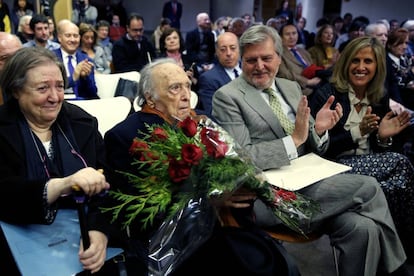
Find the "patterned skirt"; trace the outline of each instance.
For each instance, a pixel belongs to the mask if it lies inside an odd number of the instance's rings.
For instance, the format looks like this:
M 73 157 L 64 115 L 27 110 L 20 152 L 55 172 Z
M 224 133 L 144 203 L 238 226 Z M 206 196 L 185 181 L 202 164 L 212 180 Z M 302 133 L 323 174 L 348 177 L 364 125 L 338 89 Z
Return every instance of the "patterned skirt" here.
M 364 155 L 342 157 L 337 160 L 338 162 L 352 167 L 351 173 L 371 176 L 376 178 L 382 188 L 387 199 L 392 216 L 397 229 L 402 234 L 414 233 L 414 167 L 406 156 L 395 152 L 385 152 L 383 153 L 375 153 Z

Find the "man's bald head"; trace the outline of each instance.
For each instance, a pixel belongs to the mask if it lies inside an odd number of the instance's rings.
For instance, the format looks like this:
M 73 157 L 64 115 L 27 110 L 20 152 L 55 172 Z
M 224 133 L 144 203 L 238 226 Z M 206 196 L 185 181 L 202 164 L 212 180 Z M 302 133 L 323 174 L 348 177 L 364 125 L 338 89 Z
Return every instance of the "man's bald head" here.
M 18 49 L 22 48 L 22 44 L 19 38 L 16 36 L 12 34 L 4 32 L 0 32 L 0 73 L 3 69 L 3 67 L 6 60 L 15 53 Z

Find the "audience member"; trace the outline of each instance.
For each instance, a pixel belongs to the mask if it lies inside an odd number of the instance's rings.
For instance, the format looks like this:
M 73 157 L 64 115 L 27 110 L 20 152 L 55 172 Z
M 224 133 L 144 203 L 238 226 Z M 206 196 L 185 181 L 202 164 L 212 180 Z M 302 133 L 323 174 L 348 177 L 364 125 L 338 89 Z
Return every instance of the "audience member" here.
M 284 0 L 281 2 L 281 6 L 280 8 L 276 10 L 275 14 L 276 18 L 278 16 L 282 16 L 286 19 L 286 23 L 294 24 L 294 18 L 293 11 L 290 9 L 288 0 Z
M 274 18 L 269 18 L 266 23 L 266 25 L 273 28 L 278 32 L 279 32 L 282 26 L 282 21 L 281 23 L 280 17 L 272 17 Z
M 132 114 L 105 134 L 105 143 L 108 160 L 113 169 L 136 173 L 136 169 L 131 165 L 135 158 L 128 152 L 134 138 L 138 137 L 142 138 L 150 126 L 168 124 L 175 126 L 180 121 L 191 115 L 195 121 L 200 118 L 192 112 L 190 105 L 190 83 L 183 69 L 170 59 L 159 59 L 145 66 L 141 72 L 141 79 L 139 87 L 139 103 L 141 107 L 141 111 Z M 226 227 L 220 227 L 218 220 L 211 235 L 206 238 L 202 246 L 185 244 L 194 249 L 194 253 L 189 256 L 182 255 L 179 263 L 169 275 L 221 275 L 224 267 L 235 275 L 246 275 L 246 265 L 240 264 L 247 259 L 241 261 L 233 257 L 240 254 L 244 256 L 249 255 L 249 268 L 253 268 L 250 274 L 259 271 L 262 276 L 284 275 L 298 276 L 299 273 L 294 265 L 288 267 L 280 262 L 284 253 L 283 247 L 277 249 L 277 256 L 266 246 L 260 245 L 259 253 L 255 252 L 259 255 L 261 250 L 268 250 L 263 254 L 270 259 L 264 262 L 265 257 L 252 256 L 250 252 L 234 252 L 240 248 L 237 241 L 232 239 L 231 246 L 226 242 L 222 242 L 223 238 L 234 232 L 226 231 Z M 148 247 L 150 238 L 169 214 L 161 212 L 154 220 L 151 226 L 144 230 L 140 221 L 146 214 L 139 214 L 129 227 L 128 236 L 125 240 L 127 252 L 135 249 L 131 255 L 135 257 L 127 262 L 128 275 L 148 275 Z M 241 202 L 241 200 L 252 201 L 256 196 L 246 192 L 242 194 L 234 194 L 225 202 L 225 206 L 229 206 L 232 212 L 241 212 L 250 213 L 251 203 Z M 134 193 L 135 188 L 118 174 L 108 178 L 115 189 Z M 257 226 L 252 223 L 243 228 L 253 240 L 261 237 L 255 236 Z M 193 225 L 189 223 L 186 228 L 192 233 Z M 146 166 L 140 170 L 143 174 L 148 173 Z M 171 84 L 175 84 L 176 89 L 172 91 Z
M 61 62 L 63 63 L 66 70 L 68 81 L 67 88 L 64 93 L 79 99 L 91 99 L 98 98 L 97 93 L 97 88 L 95 83 L 94 70 L 94 63 L 88 56 L 79 49 L 80 41 L 79 27 L 69 20 L 64 19 L 59 21 L 57 25 L 58 38 L 61 45 L 61 48 L 53 51 Z
M 407 46 L 406 53 L 410 58 L 414 58 L 414 20 L 406 20 L 402 26 L 402 28 L 403 28 L 407 29 L 409 33 Z
M 369 37 L 360 37 L 350 42 L 339 59 L 334 69 L 331 82 L 315 90 L 310 104 L 311 112 L 313 116 L 322 108 L 329 97 L 334 96 L 335 100 L 332 104 L 332 109 L 339 104 L 343 107 L 343 116 L 329 132 L 330 140 L 325 156 L 352 167 L 351 173 L 361 174 L 375 177 L 380 184 L 386 196 L 396 227 L 407 252 L 412 249 L 414 226 L 414 169 L 408 158 L 401 154 L 390 151 L 392 144 L 392 138 L 410 125 L 410 114 L 406 110 L 397 115 L 390 111 L 388 105 L 382 106 L 380 101 L 384 93 L 384 83 L 386 74 L 385 49 L 377 39 Z
M 351 25 L 353 20 L 353 16 L 352 13 L 348 13 L 350 12 L 346 13 L 345 13 L 343 17 L 343 27 L 341 33 L 342 34 L 347 34 L 349 31 L 350 25 Z
M 64 89 L 66 82 L 65 69 L 52 52 L 41 47 L 19 49 L 8 62 L 3 69 L 0 81 L 2 90 L 9 95 L 6 103 L 0 107 L 1 120 L 0 143 L 1 182 L 9 185 L 3 185 L 3 191 L 0 202 L 0 219 L 9 223 L 24 224 L 52 224 L 60 208 L 76 208 L 75 200 L 71 194 L 74 186 L 78 187 L 89 197 L 87 217 L 90 247 L 85 249 L 80 241 L 78 257 L 84 269 L 96 273 L 105 263 L 108 228 L 99 209 L 101 197 L 93 196 L 110 188 L 104 175 L 97 170 L 105 165 L 102 137 L 99 133 L 96 119 L 81 109 L 64 101 Z M 1 245 L 2 267 L 7 267 L 7 274 L 16 275 L 21 274 L 9 264 L 4 265 L 4 259 L 9 253 L 6 245 Z M 57 233 L 50 233 L 51 237 Z M 21 208 L 22 201 L 25 207 Z
M 114 42 L 112 53 L 113 60 L 112 61 L 115 73 L 134 71 L 140 71 L 144 65 L 151 62 L 156 56 L 155 50 L 153 46 L 144 35 L 144 18 L 140 15 L 135 13 L 131 13 L 128 19 L 127 26 L 127 33 L 118 40 Z
M 23 44 L 33 39 L 33 32 L 30 27 L 30 21 L 32 17 L 31 15 L 25 15 L 20 18 L 18 30 L 16 35 L 17 35 L 22 43 Z
M 239 38 L 244 32 L 247 28 L 247 26 L 243 18 L 239 17 L 233 17 L 229 22 L 228 27 L 228 31 L 233 33 Z
M 164 30 L 171 27 L 171 23 L 170 19 L 166 18 L 161 18 L 160 24 L 157 27 L 154 31 L 151 37 L 151 41 L 154 46 L 157 53 L 158 55 L 160 52 L 160 38 Z
M 164 3 L 163 9 L 162 12 L 162 18 L 168 18 L 171 22 L 170 26 L 175 28 L 179 30 L 180 30 L 180 22 L 183 10 L 183 6 L 181 2 L 179 2 L 176 0 L 171 0 L 169 1 Z
M 315 45 L 307 50 L 312 58 L 313 63 L 317 65 L 317 66 L 321 66 L 327 69 L 331 68 L 336 62 L 339 56 L 338 49 L 334 48 L 334 44 L 335 38 L 334 29 L 332 25 L 327 24 L 321 27 L 316 34 L 315 41 Z
M 13 3 L 13 8 L 10 16 L 13 28 L 13 33 L 16 33 L 18 28 L 20 18 L 24 15 L 33 15 L 33 7 L 31 3 L 29 3 L 25 0 L 14 0 Z
M 213 96 L 213 115 L 222 127 L 250 154 L 253 161 L 260 169 L 265 170 L 289 165 L 291 160 L 311 150 L 322 155 L 328 146 L 329 131 L 342 116 L 342 109 L 339 104 L 333 111 L 329 108 L 335 98 L 330 97 L 315 119 L 311 117 L 306 97 L 304 97 L 297 83 L 276 77 L 283 50 L 281 39 L 275 30 L 266 26 L 252 26 L 239 38 L 243 73 L 240 77 L 221 87 Z M 298 191 L 319 202 L 323 211 L 311 219 L 309 230 L 328 234 L 332 244 L 339 249 L 339 274 L 344 276 L 367 275 L 375 275 L 378 270 L 382 268 L 388 273 L 405 268 L 406 256 L 396 230 L 384 195 L 377 181 L 372 177 L 350 174 L 341 174 L 322 180 Z M 280 224 L 257 200 L 254 207 L 258 225 Z M 284 111 L 278 113 L 283 119 L 274 113 L 271 106 L 277 98 Z M 270 87 L 273 92 L 268 92 Z
M 103 48 L 106 58 L 109 62 L 112 62 L 112 53 L 113 45 L 111 41 L 110 42 L 109 31 L 110 25 L 108 21 L 104 20 L 99 20 L 96 26 L 97 36 L 97 45 Z
M 0 0 L 0 32 L 14 33 L 13 32 L 13 30 L 12 21 L 10 17 L 10 11 L 7 4 L 2 0 Z
M 381 44 L 385 47 L 388 39 L 388 32 L 389 34 L 387 27 L 384 23 L 380 22 L 375 22 L 377 23 L 372 23 L 368 25 L 367 26 L 365 29 L 365 35 L 373 37 L 375 37 L 380 40 Z
M 308 49 L 309 47 L 312 43 L 309 42 L 310 36 L 310 35 L 309 31 L 305 29 L 306 27 L 306 18 L 302 17 L 296 21 L 296 25 L 298 32 L 298 43 L 297 41 L 298 46 L 303 48 Z
M 225 16 L 221 16 L 214 22 L 212 31 L 214 35 L 214 39 L 216 43 L 217 40 L 217 37 L 221 34 L 225 32 L 228 28 L 228 23 L 229 21 L 227 17 Z
M 389 32 L 391 32 L 399 28 L 400 26 L 399 21 L 396 19 L 391 19 L 389 22 L 390 25 Z
M 1 76 L 5 63 L 16 51 L 22 47 L 22 45 L 20 39 L 16 36 L 12 34 L 4 32 L 0 32 L 0 76 Z M 6 97 L 5 93 L 2 92 L 4 91 L 0 91 L 0 105 L 2 105 L 5 101 Z
M 89 0 L 77 0 L 75 4 L 75 6 L 72 11 L 72 22 L 79 26 L 80 23 L 86 23 L 95 26 L 97 21 L 98 14 L 98 10 L 95 6 L 91 5 Z
M 336 48 L 341 52 L 342 52 L 345 47 L 349 42 L 358 37 L 364 36 L 365 34 L 365 27 L 368 25 L 364 22 L 359 20 L 356 20 L 352 22 L 352 23 L 347 34 L 342 35 L 337 39 L 335 47 Z
M 185 47 L 192 61 L 196 63 L 198 70 L 200 74 L 211 69 L 214 64 L 214 53 L 215 49 L 214 42 L 214 36 L 211 31 L 211 24 L 210 19 L 208 14 L 204 12 L 197 14 L 196 19 L 197 27 L 187 33 L 185 40 Z
M 219 36 L 216 45 L 216 54 L 218 62 L 212 69 L 200 75 L 199 80 L 199 89 L 198 91 L 200 107 L 200 113 L 204 114 L 213 119 L 211 112 L 212 112 L 212 98 L 217 89 L 226 84 L 241 74 L 240 61 L 240 55 L 237 36 L 231 32 L 225 32 Z
M 198 79 L 199 75 L 194 63 L 186 52 L 184 46 L 184 40 L 179 30 L 174 28 L 167 28 L 162 34 L 160 38 L 160 57 L 168 57 L 174 59 L 178 65 L 182 67 L 191 81 L 191 90 L 197 93 L 198 89 Z
M 57 32 L 55 27 L 55 23 L 53 17 L 49 16 L 47 16 L 48 20 L 49 30 L 49 40 L 53 41 L 58 43 Z
M 406 50 L 408 46 L 408 42 L 409 32 L 404 28 L 399 28 L 389 34 L 386 45 L 387 57 L 386 55 L 387 75 L 385 83 L 386 90 L 389 97 L 412 110 L 414 110 L 414 70 L 412 64 L 412 59 L 406 55 Z
M 329 24 L 329 20 L 325 17 L 321 17 L 323 18 L 319 18 L 316 23 L 316 27 L 315 31 L 311 32 L 309 36 L 309 40 L 308 47 L 309 48 L 315 45 L 314 44 L 316 34 L 321 27 L 325 25 Z
M 343 18 L 340 16 L 336 16 L 332 21 L 332 25 L 334 28 L 334 46 L 336 43 L 336 41 L 342 33 L 341 33 L 343 26 Z
M 80 50 L 84 53 L 93 61 L 95 73 L 107 74 L 111 73 L 110 63 L 107 59 L 103 48 L 97 45 L 97 33 L 93 26 L 86 23 L 81 23 L 79 27 L 80 41 Z
M 118 15 L 114 14 L 112 18 L 112 23 L 109 30 L 109 36 L 111 41 L 114 42 L 118 40 L 123 36 L 125 35 L 126 31 L 126 29 L 121 25 L 120 24 L 120 19 Z
M 247 13 L 244 14 L 240 17 L 244 20 L 245 26 L 246 29 L 253 25 L 255 20 L 251 14 Z
M 283 48 L 283 55 L 281 52 L 282 63 L 278 71 L 278 77 L 285 78 L 293 81 L 297 81 L 301 87 L 303 95 L 307 96 L 312 94 L 314 87 L 318 85 L 321 81 L 320 77 L 312 76 L 311 78 L 303 75 L 304 69 L 312 64 L 312 60 L 311 56 L 307 50 L 302 48 L 297 47 L 298 35 L 297 29 L 295 25 L 291 24 L 287 24 L 281 27 L 280 34 L 282 38 Z
M 49 50 L 54 50 L 60 48 L 60 43 L 54 42 L 49 39 L 50 35 L 49 24 L 48 18 L 42 14 L 34 14 L 31 19 L 29 26 L 33 33 L 33 39 L 23 44 L 24 47 L 36 47 L 36 46 L 45 48 Z

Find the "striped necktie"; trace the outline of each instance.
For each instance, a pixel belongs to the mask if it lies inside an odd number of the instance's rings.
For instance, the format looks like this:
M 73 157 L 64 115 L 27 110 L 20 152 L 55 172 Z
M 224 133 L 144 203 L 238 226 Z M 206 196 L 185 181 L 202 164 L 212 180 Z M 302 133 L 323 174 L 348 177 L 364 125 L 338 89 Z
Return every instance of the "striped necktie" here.
M 304 68 L 308 67 L 308 64 L 306 62 L 301 56 L 295 48 L 292 48 L 291 51 L 295 57 L 301 64 Z
M 269 103 L 272 110 L 277 117 L 280 123 L 286 134 L 291 135 L 295 127 L 294 123 L 291 121 L 289 119 L 283 110 L 280 102 L 275 92 L 272 88 L 268 88 L 263 90 L 263 92 L 267 93 L 269 96 Z

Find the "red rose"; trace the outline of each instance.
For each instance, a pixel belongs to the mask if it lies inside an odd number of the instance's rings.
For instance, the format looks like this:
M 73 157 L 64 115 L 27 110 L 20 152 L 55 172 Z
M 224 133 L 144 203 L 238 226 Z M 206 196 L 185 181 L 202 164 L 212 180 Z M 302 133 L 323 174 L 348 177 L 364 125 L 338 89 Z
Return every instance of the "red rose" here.
M 147 143 L 143 141 L 136 138 L 135 138 L 132 143 L 129 149 L 129 154 L 136 157 L 141 157 L 142 153 L 142 152 L 150 150 L 149 149 L 149 147 Z
M 197 165 L 202 158 L 203 156 L 203 152 L 201 148 L 193 144 L 184 144 L 182 147 L 181 154 L 182 158 L 184 161 L 193 165 Z
M 280 189 L 276 191 L 277 196 L 278 196 L 284 200 L 287 201 L 292 201 L 297 199 L 296 194 L 293 192 L 281 189 Z
M 189 117 L 186 118 L 186 119 L 181 122 L 180 122 L 178 126 L 183 130 L 184 134 L 188 137 L 193 137 L 196 135 L 197 131 L 197 123 Z
M 154 129 L 151 135 L 152 135 L 152 140 L 156 141 L 157 140 L 163 141 L 168 139 L 168 135 L 164 129 L 159 127 L 158 127 Z
M 219 158 L 223 158 L 228 150 L 228 145 L 224 142 L 219 140 L 219 133 L 216 131 L 210 129 L 204 128 L 203 127 L 200 134 L 202 143 L 205 145 L 208 155 L 217 159 Z
M 191 167 L 188 163 L 183 160 L 177 160 L 173 158 L 169 161 L 168 173 L 170 177 L 173 182 L 180 182 L 188 178 L 191 172 Z

